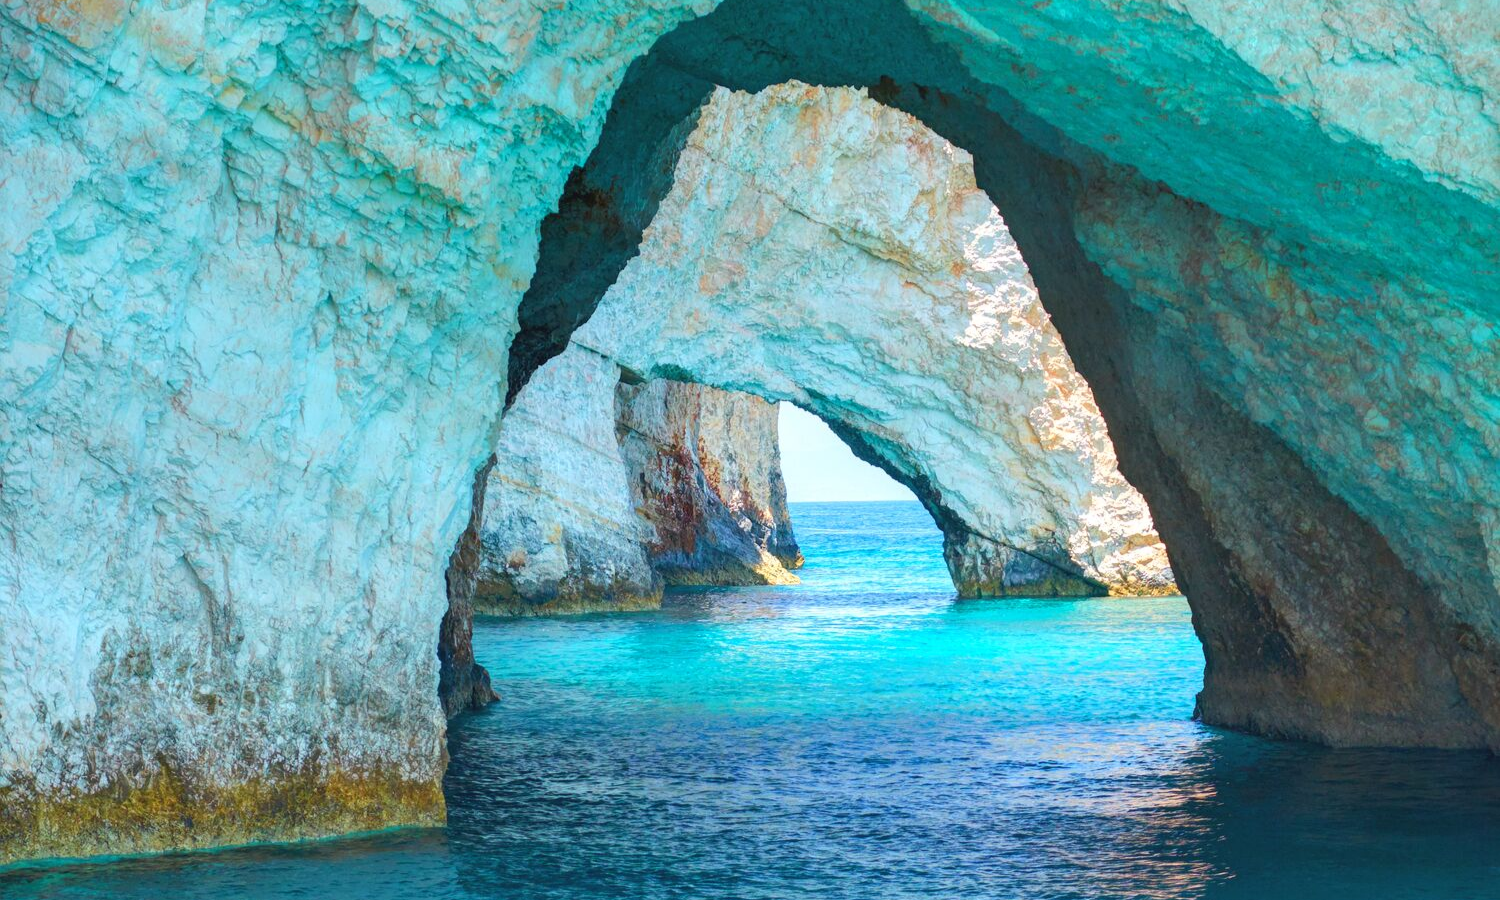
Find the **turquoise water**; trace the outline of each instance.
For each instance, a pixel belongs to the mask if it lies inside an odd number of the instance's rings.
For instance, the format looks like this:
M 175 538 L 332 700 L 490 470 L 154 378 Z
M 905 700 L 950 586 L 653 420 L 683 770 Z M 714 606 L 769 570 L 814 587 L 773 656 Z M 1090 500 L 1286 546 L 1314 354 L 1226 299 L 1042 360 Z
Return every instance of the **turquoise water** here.
M 13 872 L 0 878 L 0 896 L 34 898 L 639 898 L 1473 898 L 1500 897 L 1500 762 L 1484 754 L 1329 750 L 1217 732 L 1189 720 L 1203 661 L 1182 599 L 954 602 L 932 525 L 916 504 L 804 504 L 792 510 L 808 561 L 802 586 L 673 592 L 662 612 L 479 623 L 476 652 L 494 674 L 503 702 L 457 723 L 451 736 L 450 827 L 320 843 Z

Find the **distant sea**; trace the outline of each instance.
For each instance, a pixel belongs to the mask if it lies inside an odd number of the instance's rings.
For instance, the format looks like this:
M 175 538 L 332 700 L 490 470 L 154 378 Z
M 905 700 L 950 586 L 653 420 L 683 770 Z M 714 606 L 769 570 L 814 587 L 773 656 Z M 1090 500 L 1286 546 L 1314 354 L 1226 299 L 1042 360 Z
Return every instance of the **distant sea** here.
M 941 537 L 916 503 L 793 504 L 794 526 L 808 560 L 801 586 L 671 591 L 661 612 L 478 622 L 476 653 L 493 674 L 503 700 L 451 729 L 447 830 L 395 832 L 364 838 L 0 874 L 0 895 L 9 898 L 417 898 L 820 898 L 1255 898 L 1500 898 L 1500 762 L 1485 754 L 1322 749 L 1219 732 L 1190 720 L 1204 662 L 1183 599 L 956 601 L 941 560 Z

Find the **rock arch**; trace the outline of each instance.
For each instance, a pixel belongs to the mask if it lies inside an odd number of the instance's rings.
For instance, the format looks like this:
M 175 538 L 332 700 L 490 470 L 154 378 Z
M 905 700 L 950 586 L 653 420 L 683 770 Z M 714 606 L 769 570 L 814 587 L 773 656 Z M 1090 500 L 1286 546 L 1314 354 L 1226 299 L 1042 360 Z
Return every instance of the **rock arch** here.
M 476 533 L 479 558 L 472 602 L 477 613 L 517 615 L 656 608 L 667 584 L 769 584 L 797 582 L 791 571 L 803 562 L 792 529 L 778 457 L 776 408 L 758 397 L 665 379 L 624 381 L 617 362 L 575 344 L 540 368 L 519 394 L 503 422 L 494 462 L 476 480 L 483 497 Z
M 1288 71 L 1251 53 L 1248 33 L 1227 21 L 1168 20 L 1161 33 L 1123 13 L 1090 11 L 1091 33 L 1070 16 L 1014 14 L 972 6 L 952 15 L 890 3 L 833 2 L 812 10 L 731 0 L 665 36 L 630 70 L 589 164 L 576 171 L 550 227 L 562 231 L 580 196 L 621 211 L 597 239 L 593 267 L 625 267 L 664 188 L 659 174 L 714 85 L 754 91 L 786 80 L 859 85 L 975 154 L 976 182 L 997 204 L 1031 269 L 1042 300 L 1101 407 L 1125 473 L 1148 499 L 1205 647 L 1206 671 L 1197 711 L 1208 722 L 1275 735 L 1343 744 L 1492 745 L 1500 719 L 1500 604 L 1491 567 L 1488 478 L 1443 447 L 1391 422 L 1414 411 L 1439 434 L 1456 437 L 1454 420 L 1484 447 L 1493 428 L 1462 412 L 1457 398 L 1491 396 L 1489 368 L 1474 355 L 1490 334 L 1472 273 L 1500 258 L 1495 182 L 1476 168 L 1486 138 L 1466 132 L 1463 152 L 1445 160 L 1425 154 L 1397 124 L 1369 129 L 1353 147 L 1334 148 L 1353 111 L 1335 96 L 1340 74 L 1320 69 L 1320 88 L 1215 118 L 1194 113 Z M 547 345 L 535 309 L 569 307 L 576 322 L 602 293 L 555 293 L 543 279 L 522 300 L 522 335 L 531 347 Z M 1462 264 L 1426 259 L 1384 217 L 1437 216 Z M 1409 354 L 1408 329 L 1445 348 L 1426 373 L 1397 371 L 1377 358 Z M 1291 166 L 1282 189 L 1270 189 L 1271 160 L 1292 148 L 1327 167 Z M 1126 110 L 1151 109 L 1172 137 L 1143 137 Z M 543 242 L 538 273 L 566 271 L 572 261 Z M 1449 379 L 1441 354 L 1472 360 L 1465 387 Z M 1347 41 L 1363 40 L 1371 25 L 1354 17 L 1336 29 Z M 1171 72 L 1195 72 L 1193 92 L 1177 93 Z M 1448 323 L 1446 340 L 1419 322 L 1427 316 Z M 1444 46 L 1456 52 L 1466 39 L 1445 29 Z M 1404 90 L 1410 73 L 1390 72 L 1390 87 Z M 1422 500 L 1406 494 L 1406 477 L 1419 479 Z M 1294 114 L 1299 103 L 1321 111 L 1311 119 Z M 1326 365 L 1336 385 L 1306 370 Z M 1308 40 L 1294 28 L 1280 40 Z
M 598 294 L 545 289 L 569 281 L 557 248 L 594 244 L 598 286 L 610 283 L 650 218 L 652 183 L 712 82 L 747 90 L 789 80 L 864 87 L 974 153 L 976 179 L 1004 216 L 1073 361 L 1092 387 L 1126 474 L 1151 504 L 1206 648 L 1203 718 L 1222 725 L 1338 743 L 1500 747 L 1500 611 L 1493 558 L 1500 532 L 1493 276 L 1500 267 L 1500 181 L 1493 124 L 1492 11 L 1484 6 L 1387 16 L 1378 0 L 1356 0 L 1320 17 L 1277 3 L 1253 17 L 1223 0 L 1006 4 L 978 0 L 830 3 L 597 0 L 565 4 L 364 4 L 348 0 L 82 5 L 45 0 L 0 11 L 0 173 L 8 214 L 0 225 L 0 461 L 0 768 L 0 860 L 204 845 L 441 820 L 442 725 L 434 644 L 444 612 L 443 568 L 469 518 L 473 474 L 487 456 L 504 397 L 586 317 Z M 565 211 L 590 206 L 599 230 L 569 235 L 579 216 L 543 221 L 561 196 Z M 513 384 L 497 383 L 518 327 Z
M 525 421 L 504 426 L 510 444 L 551 430 L 531 410 L 539 405 L 571 432 L 590 433 L 612 426 L 615 411 L 600 404 L 599 364 L 618 365 L 638 380 L 667 376 L 799 404 L 826 419 L 862 455 L 913 489 L 943 531 L 950 572 L 960 596 L 1077 596 L 1176 592 L 1169 566 L 1142 497 L 1121 477 L 1103 420 L 1050 323 L 1004 223 L 974 183 L 970 158 L 904 114 L 879 105 L 860 92 L 788 83 L 752 95 L 719 90 L 702 109 L 639 253 L 623 270 L 565 351 L 520 392 Z M 536 542 L 504 509 L 487 507 L 505 545 Z M 505 452 L 488 489 L 505 493 L 527 459 Z M 569 518 L 563 498 L 541 497 L 547 520 Z M 558 465 L 587 474 L 604 455 L 588 454 Z

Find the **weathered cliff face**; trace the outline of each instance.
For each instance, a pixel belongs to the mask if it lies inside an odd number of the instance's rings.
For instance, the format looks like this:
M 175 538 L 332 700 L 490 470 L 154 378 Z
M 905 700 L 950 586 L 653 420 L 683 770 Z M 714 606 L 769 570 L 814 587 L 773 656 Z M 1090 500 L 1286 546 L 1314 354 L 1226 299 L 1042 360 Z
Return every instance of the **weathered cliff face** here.
M 1337 742 L 1500 747 L 1499 486 L 1493 273 L 1500 270 L 1500 136 L 1489 113 L 1499 93 L 1492 6 L 1354 1 L 1331 9 L 1288 0 L 1254 6 L 1216 0 L 1012 4 L 981 0 L 801 3 L 739 0 L 672 30 L 712 4 L 637 0 L 427 6 L 338 0 L 89 4 L 11 1 L 0 7 L 0 284 L 5 297 L 0 345 L 0 858 L 212 844 L 440 819 L 441 727 L 434 646 L 445 607 L 442 570 L 468 518 L 472 478 L 493 443 L 511 330 L 522 325 L 518 377 L 560 346 L 603 291 L 570 292 L 565 247 L 591 248 L 593 282 L 607 287 L 649 218 L 680 126 L 714 82 L 749 89 L 790 79 L 866 86 L 976 154 L 975 173 L 1025 255 L 1041 297 L 1108 422 L 1125 472 L 1150 501 L 1206 645 L 1203 717 L 1220 724 Z M 579 173 L 626 66 L 663 35 L 616 101 L 596 157 Z M 594 241 L 577 216 L 541 221 L 561 200 L 564 211 L 590 214 L 607 240 Z M 539 276 L 520 306 L 545 231 Z
M 1494 368 L 1479 360 L 1495 319 L 1482 274 L 1500 265 L 1500 217 L 1488 164 L 1497 137 L 1473 105 L 1496 90 L 1488 59 L 1490 11 L 1404 8 L 1400 19 L 1375 2 L 1308 14 L 1290 4 L 1241 16 L 1223 3 L 1017 6 L 843 2 L 807 6 L 727 0 L 714 13 L 675 29 L 632 69 L 595 154 L 572 183 L 586 187 L 664 142 L 625 136 L 614 123 L 647 120 L 655 96 L 708 95 L 715 83 L 752 90 L 790 79 L 869 86 L 877 99 L 910 112 L 958 145 L 975 150 L 975 179 L 1002 212 L 1052 318 L 1108 421 L 1123 471 L 1148 498 L 1194 612 L 1207 663 L 1198 712 L 1209 722 L 1326 742 L 1469 746 L 1500 743 L 1500 609 L 1491 554 Z M 529 292 L 523 305 L 593 304 L 602 293 L 551 290 Z M 1394 114 L 1376 113 L 1355 98 L 1378 95 Z M 557 217 L 586 232 L 566 198 Z M 566 257 L 544 241 L 542 262 Z M 641 198 L 624 190 L 622 205 L 639 209 Z
M 691 383 L 660 379 L 637 385 L 619 385 L 619 439 L 637 509 L 652 528 L 649 550 L 653 566 L 669 584 L 785 584 L 799 580 L 790 572 L 803 562 L 795 539 L 780 464 L 776 406 L 757 397 Z
M 786 84 L 752 95 L 721 91 L 704 107 L 680 157 L 677 176 L 639 250 L 574 340 L 647 377 L 669 374 L 800 404 L 828 421 L 862 453 L 914 489 L 944 530 L 946 553 L 960 594 L 981 596 L 1164 592 L 1176 588 L 1143 498 L 1119 475 L 1106 427 L 1083 380 L 1074 370 L 998 213 L 974 183 L 970 157 L 903 113 L 881 106 L 858 92 Z
M 480 530 L 481 566 L 475 598 L 477 611 L 498 614 L 524 614 L 655 607 L 662 589 L 645 549 L 652 531 L 637 511 L 616 433 L 616 389 L 621 375 L 615 362 L 577 347 L 553 359 L 532 377 L 505 417 L 487 487 Z
M 495 465 L 480 476 L 487 485 L 478 535 L 480 552 L 474 608 L 484 614 L 535 614 L 657 607 L 665 583 L 751 584 L 796 581 L 783 566 L 800 564 L 780 473 L 774 408 L 762 400 L 690 384 L 658 380 L 638 386 L 621 384 L 617 363 L 576 345 L 545 364 L 518 394 L 502 425 Z
M 436 698 L 445 565 L 468 518 L 471 483 L 493 440 L 518 301 L 533 270 L 540 222 L 595 139 L 611 93 L 629 59 L 690 11 L 687 5 L 601 1 L 554 7 L 526 2 L 433 8 L 328 2 L 7 3 L 0 7 L 0 297 L 0 546 L 0 858 L 185 847 L 442 821 L 443 716 Z

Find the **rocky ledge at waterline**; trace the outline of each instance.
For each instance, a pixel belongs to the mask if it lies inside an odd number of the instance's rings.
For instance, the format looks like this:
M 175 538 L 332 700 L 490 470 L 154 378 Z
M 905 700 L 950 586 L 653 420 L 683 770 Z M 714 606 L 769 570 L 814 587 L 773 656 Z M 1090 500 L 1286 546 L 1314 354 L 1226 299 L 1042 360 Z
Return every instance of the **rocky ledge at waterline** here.
M 0 5 L 0 411 L 0 860 L 292 837 L 440 819 L 444 721 L 437 697 L 445 567 L 470 518 L 474 474 L 493 451 L 513 357 L 522 376 L 536 367 L 529 347 L 560 348 L 612 283 L 656 209 L 636 188 L 674 166 L 694 112 L 716 84 L 752 89 L 789 80 L 864 86 L 974 153 L 974 174 L 1023 253 L 1043 304 L 1108 424 L 1123 472 L 1147 499 L 1192 607 L 1207 663 L 1199 710 L 1211 723 L 1332 743 L 1500 748 L 1500 374 L 1493 272 L 1500 271 L 1500 141 L 1488 112 L 1498 97 L 1493 6 L 1352 0 L 1316 14 L 1282 0 L 1255 8 L 1219 0 L 1103 2 L 676 0 L 379 4 L 341 0 L 38 3 Z M 596 253 L 587 290 L 543 291 L 548 259 L 571 244 Z M 582 241 L 578 211 L 592 215 L 606 240 Z
M 504 419 L 494 464 L 485 473 L 483 512 L 478 534 L 481 552 L 473 603 L 479 613 L 536 614 L 653 607 L 659 604 L 663 584 L 770 584 L 796 581 L 788 570 L 801 564 L 788 513 L 780 469 L 775 407 L 758 398 L 665 379 L 636 385 L 621 383 L 619 366 L 596 353 L 574 345 L 533 374 Z

